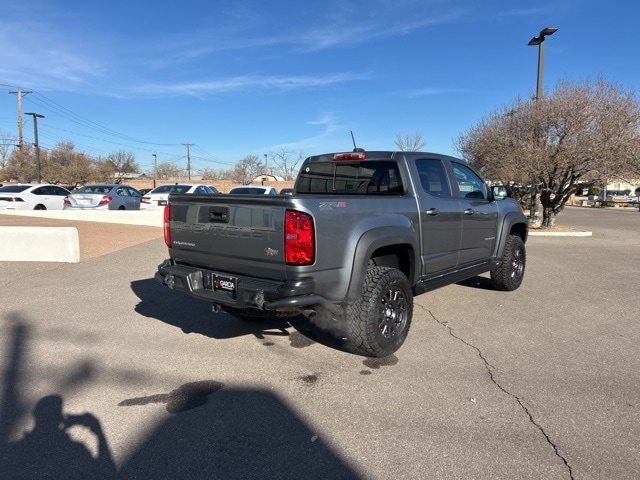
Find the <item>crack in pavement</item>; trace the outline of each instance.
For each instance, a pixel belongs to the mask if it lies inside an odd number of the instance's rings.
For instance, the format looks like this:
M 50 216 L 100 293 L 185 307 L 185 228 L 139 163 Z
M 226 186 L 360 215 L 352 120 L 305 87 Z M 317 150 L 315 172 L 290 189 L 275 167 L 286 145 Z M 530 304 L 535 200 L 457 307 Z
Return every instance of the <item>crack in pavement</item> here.
M 555 455 L 562 460 L 568 471 L 569 477 L 571 480 L 575 479 L 572 468 L 565 457 L 561 454 L 558 448 L 544 429 L 534 418 L 533 415 L 519 396 L 509 391 L 498 382 L 495 377 L 493 371 L 495 367 L 491 365 L 479 348 L 455 334 L 448 322 L 439 320 L 431 311 L 422 306 L 419 306 L 423 309 L 440 325 L 446 328 L 450 336 L 454 338 L 470 348 L 474 349 L 482 361 L 489 375 L 490 379 L 495 386 L 504 393 L 514 399 L 528 417 L 531 424 L 535 426 L 540 432 L 554 451 Z

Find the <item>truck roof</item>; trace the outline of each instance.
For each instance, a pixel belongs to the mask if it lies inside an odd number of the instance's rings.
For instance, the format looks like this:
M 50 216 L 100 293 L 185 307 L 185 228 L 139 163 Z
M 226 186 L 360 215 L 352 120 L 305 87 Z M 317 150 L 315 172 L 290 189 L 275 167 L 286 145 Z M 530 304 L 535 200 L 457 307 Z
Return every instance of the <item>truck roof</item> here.
M 309 156 L 304 162 L 328 162 L 336 160 L 345 161 L 361 161 L 365 160 L 369 161 L 376 160 L 390 160 L 399 155 L 410 154 L 419 154 L 431 157 L 445 158 L 443 157 L 452 158 L 455 157 L 433 152 L 415 152 L 391 150 L 385 151 L 367 151 L 361 148 L 357 148 L 352 151 L 326 153 L 318 155 Z M 341 156 L 339 159 L 335 156 Z

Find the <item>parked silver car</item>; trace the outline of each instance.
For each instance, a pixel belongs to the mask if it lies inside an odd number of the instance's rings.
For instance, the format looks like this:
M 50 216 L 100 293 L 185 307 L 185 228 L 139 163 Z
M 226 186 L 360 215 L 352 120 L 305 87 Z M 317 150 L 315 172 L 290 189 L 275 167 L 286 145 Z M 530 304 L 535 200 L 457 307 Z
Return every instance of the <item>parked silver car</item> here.
M 64 210 L 139 210 L 141 196 L 140 192 L 130 186 L 121 184 L 96 184 L 84 186 L 76 190 L 64 199 Z

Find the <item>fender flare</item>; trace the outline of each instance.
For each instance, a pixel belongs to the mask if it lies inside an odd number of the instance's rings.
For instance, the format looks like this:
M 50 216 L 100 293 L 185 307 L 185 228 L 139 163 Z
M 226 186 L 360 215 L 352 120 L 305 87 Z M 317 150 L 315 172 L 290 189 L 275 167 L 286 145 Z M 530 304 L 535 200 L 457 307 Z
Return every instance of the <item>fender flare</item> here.
M 502 222 L 499 239 L 496 245 L 496 250 L 494 254 L 495 258 L 501 258 L 503 252 L 509 235 L 515 225 L 522 225 L 522 240 L 526 243 L 528 235 L 528 221 L 526 217 L 523 213 L 514 211 L 506 214 Z
M 375 251 L 383 247 L 398 246 L 404 245 L 409 248 L 409 271 L 407 277 L 411 285 L 416 284 L 416 279 L 419 274 L 420 256 L 420 249 L 417 243 L 416 232 L 412 227 L 388 226 L 390 227 L 381 227 L 366 231 L 358 240 L 353 260 L 348 290 L 344 302 L 352 302 L 360 296 L 362 287 L 366 274 L 369 261 Z

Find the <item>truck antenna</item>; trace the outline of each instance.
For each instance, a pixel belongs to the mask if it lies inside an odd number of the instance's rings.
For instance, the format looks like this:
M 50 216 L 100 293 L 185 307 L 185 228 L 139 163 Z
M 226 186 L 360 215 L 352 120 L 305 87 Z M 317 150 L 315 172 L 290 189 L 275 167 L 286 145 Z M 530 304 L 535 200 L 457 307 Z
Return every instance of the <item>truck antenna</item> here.
M 353 131 L 350 131 L 351 135 L 354 148 L 353 152 L 354 151 L 355 153 L 358 149 L 356 145 L 355 139 L 353 133 Z

